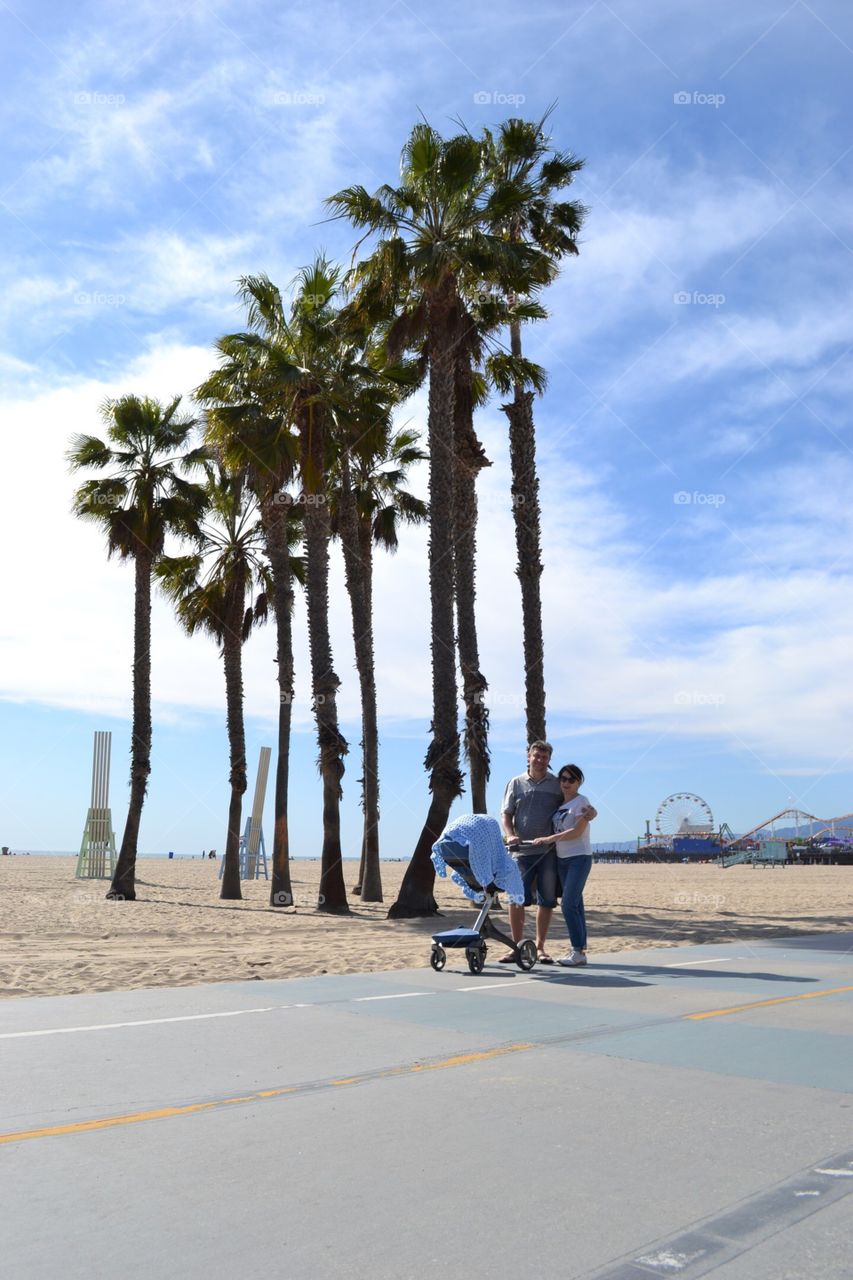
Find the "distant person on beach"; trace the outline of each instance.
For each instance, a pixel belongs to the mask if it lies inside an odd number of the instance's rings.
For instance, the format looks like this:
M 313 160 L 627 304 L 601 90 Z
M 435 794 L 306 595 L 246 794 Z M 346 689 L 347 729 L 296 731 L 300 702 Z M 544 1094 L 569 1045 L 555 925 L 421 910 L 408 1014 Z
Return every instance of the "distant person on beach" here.
M 552 835 L 533 839 L 533 845 L 556 849 L 556 858 L 562 901 L 562 908 L 572 948 L 571 952 L 557 961 L 564 967 L 581 967 L 587 964 L 587 933 L 583 892 L 592 864 L 589 824 L 593 810 L 587 798 L 579 792 L 585 775 L 577 765 L 570 764 L 560 768 L 558 782 L 561 789 L 562 802 L 552 817 Z
M 509 848 L 517 862 L 524 888 L 524 905 L 509 904 L 509 921 L 513 939 L 517 944 L 524 938 L 525 908 L 536 902 L 536 948 L 539 962 L 547 965 L 554 962 L 546 950 L 547 935 L 557 899 L 557 874 L 556 857 L 550 836 L 552 815 L 562 799 L 560 784 L 549 768 L 553 748 L 549 743 L 539 740 L 530 744 L 527 755 L 528 765 L 526 772 L 511 779 L 507 785 L 502 805 L 502 824 Z M 515 963 L 515 954 L 511 952 L 499 962 Z M 543 842 L 536 837 L 547 837 Z

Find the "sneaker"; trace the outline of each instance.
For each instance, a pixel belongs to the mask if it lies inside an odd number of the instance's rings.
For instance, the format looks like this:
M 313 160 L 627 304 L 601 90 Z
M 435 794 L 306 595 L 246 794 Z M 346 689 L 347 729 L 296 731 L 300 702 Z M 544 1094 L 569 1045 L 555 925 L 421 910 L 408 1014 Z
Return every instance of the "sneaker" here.
M 558 959 L 558 964 L 565 967 L 579 967 L 587 965 L 587 958 L 585 953 L 574 950 L 571 953 Z

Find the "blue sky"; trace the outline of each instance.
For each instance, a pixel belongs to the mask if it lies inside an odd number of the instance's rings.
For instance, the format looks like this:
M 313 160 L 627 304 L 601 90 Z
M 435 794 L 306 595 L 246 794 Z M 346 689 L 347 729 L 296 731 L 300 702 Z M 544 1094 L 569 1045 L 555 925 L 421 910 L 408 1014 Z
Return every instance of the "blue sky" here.
M 852 810 L 849 661 L 853 628 L 850 406 L 853 311 L 851 304 L 853 15 L 842 1 L 596 0 L 555 4 L 263 4 L 244 1 L 62 5 L 35 2 L 0 5 L 4 91 L 0 175 L 0 405 L 3 448 L 0 793 L 0 839 L 18 848 L 75 848 L 85 819 L 93 729 L 113 729 L 112 803 L 119 834 L 127 800 L 132 571 L 106 561 L 98 532 L 72 521 L 64 451 L 73 432 L 97 430 L 99 404 L 113 394 L 188 395 L 212 366 L 211 342 L 241 324 L 233 286 L 240 274 L 265 271 L 284 287 L 319 248 L 346 262 L 355 238 L 345 225 L 325 222 L 322 198 L 347 184 L 393 182 L 406 133 L 421 113 L 446 133 L 458 117 L 474 130 L 514 113 L 537 118 L 552 102 L 554 142 L 587 158 L 575 192 L 590 208 L 581 251 L 547 297 L 553 318 L 528 333 L 528 351 L 549 369 L 550 387 L 538 406 L 546 567 L 544 584 L 549 732 L 561 761 L 581 762 L 598 809 L 596 839 L 629 840 L 670 792 L 702 794 L 718 819 L 742 830 L 792 803 L 827 817 Z M 141 847 L 190 853 L 224 842 L 228 764 L 220 664 L 212 644 L 184 639 L 158 600 L 153 643 L 155 746 Z M 426 813 L 425 753 L 430 699 L 425 538 L 416 532 L 377 567 L 384 855 L 407 857 Z M 524 764 L 519 629 L 504 417 L 493 403 L 478 422 L 492 465 L 481 481 L 480 615 L 483 668 L 491 683 L 494 765 L 489 807 L 497 813 L 503 781 Z M 295 852 L 318 854 L 321 834 L 301 607 L 292 808 Z M 348 853 L 358 851 L 357 691 L 338 553 L 333 566 L 335 651 L 352 754 L 345 784 L 344 827 Z M 250 769 L 274 730 L 273 635 L 264 632 L 245 649 Z M 425 402 L 417 397 L 405 417 L 423 427 Z

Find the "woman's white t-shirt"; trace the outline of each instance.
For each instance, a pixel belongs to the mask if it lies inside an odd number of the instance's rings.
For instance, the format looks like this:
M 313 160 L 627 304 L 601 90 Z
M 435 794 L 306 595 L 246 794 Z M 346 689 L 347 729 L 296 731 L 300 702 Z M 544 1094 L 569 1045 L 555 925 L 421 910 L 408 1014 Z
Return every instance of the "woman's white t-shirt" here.
M 564 803 L 557 809 L 552 818 L 552 829 L 556 834 L 572 828 L 584 810 L 591 805 L 589 799 L 579 792 L 573 799 Z M 591 856 L 590 830 L 588 825 L 586 829 L 577 839 L 557 841 L 553 844 L 559 858 L 565 858 L 576 856 Z

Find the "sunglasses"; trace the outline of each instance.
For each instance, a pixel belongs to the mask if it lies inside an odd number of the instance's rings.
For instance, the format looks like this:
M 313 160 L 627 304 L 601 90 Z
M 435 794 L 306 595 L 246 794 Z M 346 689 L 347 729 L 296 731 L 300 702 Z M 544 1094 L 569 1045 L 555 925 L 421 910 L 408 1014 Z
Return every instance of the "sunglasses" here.
M 560 783 L 572 783 L 580 781 L 579 777 L 566 774 L 561 774 L 557 776 Z

